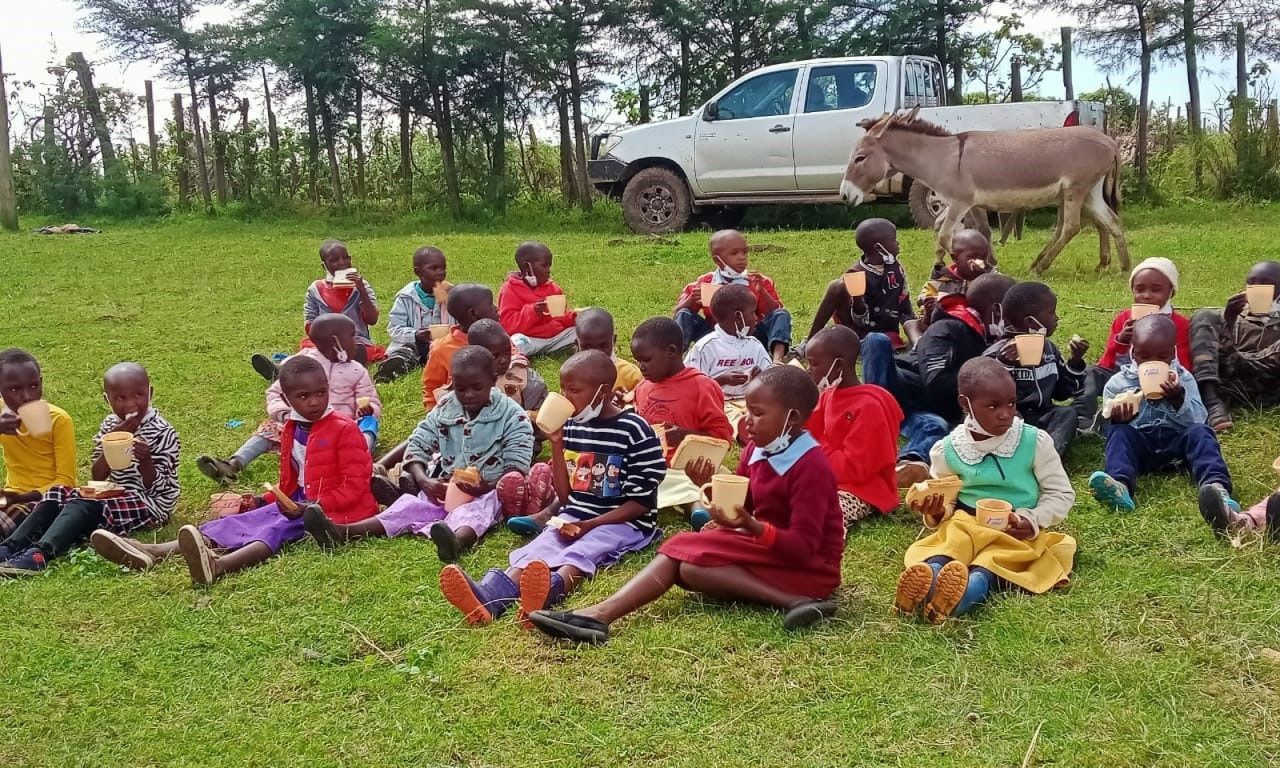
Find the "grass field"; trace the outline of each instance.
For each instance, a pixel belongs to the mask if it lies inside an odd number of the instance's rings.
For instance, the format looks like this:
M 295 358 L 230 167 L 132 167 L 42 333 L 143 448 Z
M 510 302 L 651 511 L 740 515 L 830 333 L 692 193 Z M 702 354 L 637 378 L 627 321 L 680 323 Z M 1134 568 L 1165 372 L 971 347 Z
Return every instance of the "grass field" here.
M 0 766 L 306 765 L 609 766 L 1265 766 L 1280 759 L 1280 553 L 1251 539 L 1235 549 L 1210 537 L 1185 477 L 1144 479 L 1137 513 L 1117 518 L 1088 499 L 1083 481 L 1102 459 L 1096 438 L 1074 445 L 1067 465 L 1082 497 L 1064 528 L 1080 540 L 1074 583 L 1042 597 L 1002 596 L 970 618 L 937 630 L 889 615 L 893 583 L 918 526 L 902 514 L 858 528 L 848 539 L 839 618 L 805 634 L 786 635 L 773 612 L 708 604 L 676 592 L 619 625 L 613 642 L 597 650 L 558 646 L 519 631 L 511 619 L 479 630 L 465 628 L 437 592 L 434 547 L 417 540 L 377 541 L 328 555 L 303 542 L 267 565 L 194 590 L 180 561 L 143 576 L 125 574 L 86 551 L 62 561 L 44 577 L 0 583 L 0 679 L 7 702 L 0 723 Z M 446 250 L 452 280 L 500 281 L 519 239 L 539 236 L 556 252 L 555 274 L 576 304 L 608 306 L 625 334 L 647 316 L 668 312 L 681 283 L 706 268 L 705 234 L 686 234 L 675 247 L 640 243 L 618 230 L 447 232 L 412 225 L 239 224 L 215 221 L 116 226 L 95 237 L 0 236 L 5 343 L 29 347 L 44 363 L 47 398 L 71 411 L 85 446 L 105 412 L 99 376 L 112 362 L 134 358 L 151 369 L 158 406 L 181 432 L 183 502 L 166 538 L 182 523 L 196 521 L 214 485 L 194 470 L 195 455 L 238 447 L 262 413 L 263 382 L 246 365 L 250 353 L 291 349 L 299 335 L 302 293 L 319 268 L 315 247 L 324 236 L 346 236 L 357 264 L 385 302 L 409 279 L 409 253 L 424 242 Z M 1202 206 L 1125 212 L 1134 256 L 1171 255 L 1182 269 L 1181 308 L 1219 304 L 1240 286 L 1251 262 L 1280 255 L 1280 207 Z M 752 243 L 775 245 L 753 263 L 776 278 L 803 334 L 824 284 L 853 258 L 850 232 L 751 232 Z M 1099 355 L 1113 311 L 1130 303 L 1125 275 L 1094 273 L 1096 238 L 1082 235 L 1059 259 L 1047 278 L 1060 294 L 1061 334 L 1081 333 Z M 1223 444 L 1242 502 L 1253 503 L 1277 482 L 1269 466 L 1280 450 L 1280 417 L 1242 414 Z M 420 417 L 419 385 L 413 377 L 384 388 L 386 440 L 402 437 Z M 1040 226 L 1002 252 L 1002 268 L 1020 278 L 1048 233 Z M 472 572 L 504 563 L 516 537 L 501 531 L 463 561 Z M 904 258 L 914 289 L 932 257 L 926 233 L 903 232 Z M 641 566 L 635 557 L 570 598 L 578 606 L 612 591 Z M 273 478 L 272 461 L 263 459 L 247 480 Z M 554 383 L 555 362 L 540 366 Z

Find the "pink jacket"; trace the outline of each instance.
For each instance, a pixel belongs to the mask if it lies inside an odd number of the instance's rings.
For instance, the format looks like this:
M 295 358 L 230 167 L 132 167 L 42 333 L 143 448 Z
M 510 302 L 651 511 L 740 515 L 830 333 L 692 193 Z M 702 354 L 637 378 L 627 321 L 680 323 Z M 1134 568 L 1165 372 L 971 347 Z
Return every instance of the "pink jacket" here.
M 329 381 L 330 405 L 335 411 L 355 420 L 357 416 L 357 397 L 368 397 L 375 417 L 381 417 L 382 404 L 368 371 L 359 362 L 333 363 L 315 348 L 304 348 L 298 354 L 313 358 L 322 364 Z M 267 390 L 266 401 L 268 417 L 278 422 L 284 422 L 292 410 L 282 397 L 278 379 Z

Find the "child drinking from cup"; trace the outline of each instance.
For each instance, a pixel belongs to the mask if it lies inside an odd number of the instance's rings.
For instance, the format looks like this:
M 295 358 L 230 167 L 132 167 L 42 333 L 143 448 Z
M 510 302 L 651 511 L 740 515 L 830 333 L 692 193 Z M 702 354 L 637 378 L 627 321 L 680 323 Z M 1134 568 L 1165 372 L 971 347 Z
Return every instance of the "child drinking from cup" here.
M 1046 530 L 1064 521 L 1076 497 L 1049 435 L 1018 417 L 1016 385 L 1009 374 L 997 360 L 981 356 L 964 363 L 959 372 L 959 402 L 965 413 L 964 423 L 931 449 L 931 477 L 958 477 L 961 483 L 953 504 L 940 493 L 927 493 L 910 504 L 933 531 L 908 547 L 895 595 L 894 607 L 906 616 L 920 612 L 929 623 L 940 624 L 950 617 L 964 615 L 982 603 L 996 590 L 1015 587 L 1038 595 L 1068 581 L 1077 544 L 1071 536 Z
M 808 432 L 817 440 L 836 476 L 838 502 L 846 528 L 871 515 L 889 515 L 898 505 L 898 490 L 896 482 L 897 442 L 903 416 L 900 406 L 888 391 L 875 385 L 860 383 L 856 370 L 861 344 L 855 331 L 845 326 L 834 326 L 820 331 L 807 343 L 805 351 L 810 373 L 821 393 L 816 408 L 807 423 Z
M 1231 497 L 1232 481 L 1213 430 L 1206 424 L 1206 415 L 1195 380 L 1177 359 L 1178 327 L 1167 314 L 1153 314 L 1138 321 L 1132 326 L 1131 362 L 1125 365 L 1108 381 L 1103 393 L 1105 400 L 1113 400 L 1126 393 L 1140 390 L 1144 395 L 1137 406 L 1120 400 L 1111 405 L 1106 436 L 1105 469 L 1092 474 L 1089 487 L 1099 502 L 1115 511 L 1133 511 L 1137 477 L 1144 474 L 1187 465 L 1201 494 L 1217 493 L 1225 504 L 1239 512 L 1239 506 Z
M 643 379 L 640 369 L 633 363 L 618 356 L 616 350 L 617 342 L 614 319 L 608 311 L 596 307 L 578 311 L 575 323 L 578 351 L 598 350 L 608 355 L 614 361 L 618 374 L 614 389 L 615 394 L 625 401 L 630 401 L 632 393 Z
M 296 355 L 313 359 L 321 365 L 329 385 L 329 405 L 336 411 L 356 421 L 370 452 L 374 449 L 378 437 L 382 403 L 367 369 L 353 358 L 357 347 L 356 328 L 348 316 L 330 313 L 318 316 L 307 331 L 311 344 Z M 266 391 L 266 404 L 268 417 L 235 453 L 225 460 L 209 455 L 200 455 L 196 461 L 197 468 L 208 477 L 219 482 L 233 482 L 250 463 L 263 454 L 280 450 L 283 430 L 288 423 L 292 409 L 277 379 Z
M 565 424 L 542 423 L 551 443 L 551 463 L 556 495 L 550 506 L 556 523 L 545 528 L 535 539 L 510 554 L 508 570 L 491 569 L 477 582 L 456 565 L 446 566 L 439 575 L 442 594 L 472 625 L 492 622 L 519 601 L 522 615 L 557 604 L 583 580 L 629 553 L 645 549 L 658 535 L 655 510 L 656 492 L 666 467 L 660 443 L 650 426 L 636 413 L 619 409 L 613 402 L 612 387 L 616 379 L 616 367 L 606 355 L 595 350 L 577 353 L 561 366 L 561 388 L 571 414 Z M 582 471 L 569 475 L 565 452 L 573 452 Z
M 830 282 L 816 311 L 809 335 L 810 340 L 830 322 L 855 330 L 860 338 L 871 332 L 886 334 L 897 350 L 907 346 L 899 330 L 904 331 L 912 344 L 919 337 L 920 331 L 915 316 L 904 269 L 897 259 L 900 251 L 896 227 L 885 218 L 873 218 L 861 222 L 855 230 L 855 240 L 862 259 L 846 271 L 842 277 Z
M 989 238 L 979 230 L 963 229 L 954 233 L 950 255 L 953 264 L 946 266 L 935 264 L 930 280 L 923 285 L 918 301 L 922 309 L 918 325 L 921 333 L 934 319 L 940 297 L 954 294 L 963 295 L 967 293 L 969 283 L 981 276 L 995 271 L 994 252 Z
M 783 627 L 793 631 L 836 613 L 831 596 L 840 583 L 844 536 L 843 518 L 836 499 L 837 480 L 819 444 L 804 428 L 819 399 L 817 388 L 805 372 L 789 365 L 768 369 L 748 386 L 746 425 L 750 437 L 736 474 L 749 479 L 744 502 L 721 506 L 709 465 L 703 464 L 697 481 L 712 480 L 711 522 L 698 533 L 679 533 L 662 545 L 656 558 L 616 593 L 597 604 L 570 612 L 531 611 L 528 620 L 549 636 L 585 643 L 604 643 L 609 637 L 612 623 L 662 596 L 675 585 L 722 601 L 741 601 L 771 607 L 784 612 Z
M 468 331 L 475 322 L 483 319 L 498 320 L 498 309 L 494 306 L 492 290 L 488 286 L 474 283 L 456 285 L 448 294 L 447 309 L 455 324 L 448 334 L 432 343 L 423 374 L 423 406 L 428 413 L 436 404 L 436 392 L 449 384 L 452 355 L 468 344 Z
M 42 372 L 37 360 L 25 350 L 13 348 L 0 352 L 0 394 L 4 407 L 0 415 L 0 458 L 4 463 L 6 474 L 0 499 L 0 541 L 12 534 L 18 525 L 52 486 L 75 487 L 77 471 L 74 427 L 71 417 L 63 410 L 44 401 Z
M 685 286 L 676 304 L 673 317 L 682 329 L 686 348 L 713 331 L 715 321 L 710 301 L 715 292 L 725 285 L 743 285 L 755 296 L 759 322 L 754 323 L 754 335 L 771 355 L 774 361 L 781 361 L 791 345 L 792 317 L 782 304 L 772 278 L 749 269 L 748 246 L 745 236 L 739 230 L 720 230 L 712 235 L 709 242 L 710 254 L 716 268 Z
M 1280 403 L 1280 300 L 1280 262 L 1266 261 L 1254 265 L 1246 276 L 1244 290 L 1228 299 L 1224 309 L 1202 309 L 1195 313 L 1190 321 L 1190 342 L 1195 378 L 1208 414 L 1208 423 L 1219 433 L 1232 428 L 1230 405 L 1245 404 L 1255 407 L 1268 407 Z
M 1046 431 L 1050 436 L 1059 455 L 1063 457 L 1077 430 L 1077 413 L 1071 406 L 1054 404 L 1076 398 L 1082 391 L 1086 374 L 1084 356 L 1089 344 L 1079 337 L 1069 342 L 1070 357 L 1064 356 L 1050 339 L 1058 326 L 1057 297 L 1047 285 L 1037 282 L 1022 282 L 1010 288 L 1001 303 L 1005 332 L 983 353 L 1001 362 L 1017 384 L 1018 413 L 1026 423 Z
M 423 246 L 413 253 L 413 271 L 417 279 L 407 284 L 396 294 L 388 318 L 387 330 L 391 341 L 386 351 L 386 358 L 378 368 L 374 380 L 379 383 L 389 383 L 426 363 L 434 333 L 447 333 L 446 326 L 451 325 L 446 306 L 449 287 L 445 279 L 447 270 L 445 254 L 439 249 L 431 246 Z
M 540 242 L 529 241 L 519 245 L 515 254 L 517 270 L 509 273 L 499 291 L 498 308 L 500 321 L 511 336 L 518 350 L 528 357 L 551 353 L 573 346 L 576 340 L 574 312 L 567 307 L 564 292 L 551 278 L 553 256 L 549 248 Z
M 284 429 L 277 490 L 247 500 L 244 511 L 197 525 L 184 525 L 172 541 L 150 544 L 124 537 L 106 529 L 94 531 L 91 541 L 95 550 L 107 560 L 137 571 L 145 571 L 176 552 L 185 560 L 192 582 L 206 587 L 227 574 L 260 564 L 279 553 L 286 544 L 301 540 L 306 532 L 304 520 L 328 517 L 341 522 L 353 522 L 369 517 L 378 509 L 367 485 L 372 461 L 360 429 L 349 417 L 334 410 L 329 401 L 331 387 L 322 364 L 314 356 L 296 355 L 283 363 L 278 380 L 282 397 L 290 407 L 290 417 Z
M 1152 257 L 1141 262 L 1131 271 L 1130 284 L 1134 305 L 1119 312 L 1113 321 L 1104 351 L 1097 364 L 1088 368 L 1083 391 L 1073 404 L 1077 412 L 1079 429 L 1092 431 L 1096 426 L 1100 395 L 1107 383 L 1118 370 L 1132 361 L 1131 348 L 1134 324 L 1139 317 L 1148 314 L 1162 314 L 1175 323 L 1177 359 L 1183 368 L 1191 370 L 1190 321 L 1172 307 L 1172 299 L 1177 292 L 1180 272 L 1171 260 L 1161 257 Z
M 99 482 L 109 481 L 114 484 L 109 496 L 66 485 L 53 485 L 11 535 L 0 544 L 0 574 L 14 576 L 34 574 L 43 571 L 51 560 L 62 556 L 100 527 L 121 534 L 166 524 L 175 508 L 179 493 L 177 471 L 181 446 L 177 432 L 151 404 L 153 392 L 147 371 L 138 363 L 124 362 L 109 368 L 103 378 L 104 395 L 112 412 L 102 421 L 94 442 L 91 460 L 92 480 Z
M 496 388 L 493 356 L 482 346 L 465 346 L 452 357 L 452 388 L 414 431 L 409 440 L 402 476 L 409 478 L 418 492 L 398 498 L 385 511 L 364 521 L 344 526 L 314 513 L 306 517 L 307 529 L 322 546 L 329 547 L 366 537 L 394 537 L 408 533 L 430 537 L 442 562 L 454 563 L 501 520 L 500 496 L 504 485 L 524 485 L 532 457 L 533 438 L 531 422 L 522 408 Z M 435 463 L 434 473 L 428 474 L 428 463 Z M 465 469 L 475 476 L 462 480 Z

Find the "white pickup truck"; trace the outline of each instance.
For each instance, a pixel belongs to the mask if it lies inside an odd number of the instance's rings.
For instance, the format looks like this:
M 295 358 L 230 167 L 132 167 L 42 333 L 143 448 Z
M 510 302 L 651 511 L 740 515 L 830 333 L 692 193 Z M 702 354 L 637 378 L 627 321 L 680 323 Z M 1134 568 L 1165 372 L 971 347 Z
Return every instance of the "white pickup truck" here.
M 699 219 L 717 228 L 739 223 L 747 205 L 840 203 L 839 188 L 853 146 L 863 132 L 857 123 L 902 108 L 921 106 L 921 117 L 955 132 L 1085 125 L 1102 128 L 1103 105 L 1091 102 L 1027 102 L 991 105 L 946 106 L 942 69 L 936 59 L 917 56 L 876 56 L 808 60 L 764 67 L 737 79 L 690 116 L 637 126 L 593 137 L 588 172 L 593 185 L 603 193 L 621 199 L 626 223 L 634 232 L 656 234 L 680 231 Z M 931 227 L 941 206 L 926 186 L 896 175 L 877 190 L 877 200 L 908 200 L 914 218 L 921 227 Z

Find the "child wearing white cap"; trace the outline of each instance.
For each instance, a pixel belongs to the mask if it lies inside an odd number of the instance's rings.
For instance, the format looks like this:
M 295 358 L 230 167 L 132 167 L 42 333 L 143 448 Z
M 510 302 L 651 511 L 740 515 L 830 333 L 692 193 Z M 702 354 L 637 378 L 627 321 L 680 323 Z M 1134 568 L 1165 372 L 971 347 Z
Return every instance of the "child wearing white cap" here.
M 1190 320 L 1175 310 L 1171 302 L 1179 286 L 1179 270 L 1170 259 L 1163 257 L 1150 257 L 1141 262 L 1131 271 L 1130 282 L 1134 305 L 1119 312 L 1112 324 L 1104 352 L 1096 364 L 1088 369 L 1083 393 L 1073 402 L 1079 418 L 1079 428 L 1091 432 L 1095 425 L 1100 395 L 1107 381 L 1123 366 L 1132 361 L 1130 352 L 1134 322 L 1140 318 L 1133 316 L 1136 309 L 1140 315 L 1157 313 L 1168 315 L 1176 326 L 1176 350 L 1178 362 L 1185 368 L 1191 371 L 1190 332 Z

